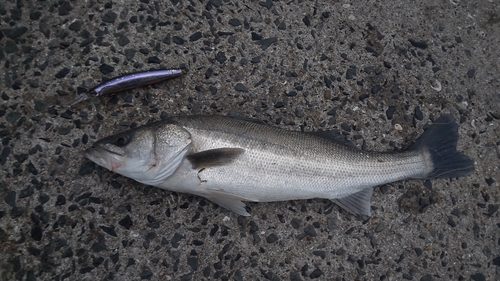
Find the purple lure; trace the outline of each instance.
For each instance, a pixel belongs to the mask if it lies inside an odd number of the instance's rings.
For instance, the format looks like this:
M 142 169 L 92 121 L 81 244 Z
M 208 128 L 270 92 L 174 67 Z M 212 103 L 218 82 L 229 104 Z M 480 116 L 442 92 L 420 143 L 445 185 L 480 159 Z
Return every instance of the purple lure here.
M 86 93 L 80 95 L 69 105 L 72 106 L 82 101 L 89 99 L 91 95 L 99 96 L 111 93 L 114 93 L 131 89 L 160 82 L 168 79 L 177 77 L 183 74 L 182 69 L 163 69 L 161 70 L 153 70 L 128 74 L 111 79 L 93 88 Z

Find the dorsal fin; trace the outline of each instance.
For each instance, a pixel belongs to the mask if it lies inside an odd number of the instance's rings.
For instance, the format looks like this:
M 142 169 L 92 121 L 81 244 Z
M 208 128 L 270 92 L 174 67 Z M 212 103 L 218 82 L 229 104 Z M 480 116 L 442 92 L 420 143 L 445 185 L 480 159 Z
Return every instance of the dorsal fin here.
M 325 139 L 332 141 L 344 146 L 357 149 L 356 145 L 352 142 L 346 138 L 346 136 L 342 134 L 339 130 L 329 130 L 325 131 L 316 131 L 304 132 L 304 133 Z M 253 123 L 272 127 L 273 126 L 259 119 L 249 118 L 237 115 L 231 115 L 230 118 Z
M 356 145 L 346 138 L 346 136 L 341 133 L 337 130 L 330 130 L 326 131 L 320 131 L 304 132 L 311 135 L 329 140 L 348 147 L 353 148 L 357 148 Z
M 267 123 L 259 119 L 251 118 L 238 115 L 231 115 L 227 117 L 229 117 L 233 119 L 244 121 L 257 124 L 264 125 L 268 125 Z

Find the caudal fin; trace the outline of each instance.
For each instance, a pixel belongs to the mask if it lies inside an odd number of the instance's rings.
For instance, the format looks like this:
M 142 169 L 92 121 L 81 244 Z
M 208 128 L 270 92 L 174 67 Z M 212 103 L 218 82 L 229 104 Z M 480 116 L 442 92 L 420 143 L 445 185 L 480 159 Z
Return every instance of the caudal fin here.
M 420 150 L 425 148 L 429 151 L 433 165 L 433 170 L 422 178 L 448 178 L 466 176 L 474 171 L 474 163 L 470 158 L 456 150 L 456 147 L 459 135 L 458 134 L 458 125 L 452 116 L 453 115 L 443 115 L 434 121 L 434 122 L 420 137 L 410 148 L 411 149 Z

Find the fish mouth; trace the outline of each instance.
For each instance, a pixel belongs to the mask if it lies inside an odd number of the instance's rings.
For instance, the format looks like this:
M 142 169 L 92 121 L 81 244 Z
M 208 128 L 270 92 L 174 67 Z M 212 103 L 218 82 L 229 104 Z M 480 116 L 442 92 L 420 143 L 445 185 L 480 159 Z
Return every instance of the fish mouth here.
M 122 165 L 123 162 L 122 157 L 124 156 L 114 152 L 106 149 L 100 146 L 93 146 L 90 148 L 86 149 L 84 153 L 84 157 L 99 165 L 108 169 L 114 172 L 118 168 Z

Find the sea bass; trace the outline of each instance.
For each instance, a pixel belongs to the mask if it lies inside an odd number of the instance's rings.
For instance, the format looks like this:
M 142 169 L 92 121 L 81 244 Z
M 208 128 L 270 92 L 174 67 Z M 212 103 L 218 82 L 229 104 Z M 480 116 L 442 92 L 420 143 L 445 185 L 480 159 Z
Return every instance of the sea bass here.
M 267 125 L 221 116 L 190 116 L 176 117 L 143 126 L 101 139 L 84 152 L 87 158 L 99 165 L 141 183 L 177 192 L 184 192 L 201 196 L 240 215 L 249 216 L 242 201 L 264 202 L 318 198 L 329 198 L 346 210 L 355 214 L 370 215 L 370 200 L 374 186 L 406 179 L 422 179 L 466 176 L 475 170 L 473 161 L 456 150 L 458 138 L 458 126 L 451 115 L 444 115 L 434 121 L 415 143 L 403 152 L 367 152 L 341 144 L 333 139 L 296 131 L 289 131 Z

